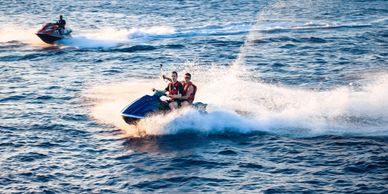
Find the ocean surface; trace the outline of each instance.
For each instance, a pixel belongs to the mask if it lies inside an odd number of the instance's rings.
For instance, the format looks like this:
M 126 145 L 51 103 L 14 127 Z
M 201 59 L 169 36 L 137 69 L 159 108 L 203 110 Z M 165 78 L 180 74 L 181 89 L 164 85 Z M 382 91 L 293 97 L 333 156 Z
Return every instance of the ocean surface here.
M 295 0 L 193 1 L 177 0 L 155 1 L 85 1 L 1 0 L 0 8 L 0 193 L 207 193 L 388 193 L 388 2 L 384 0 Z M 174 70 L 178 71 L 180 81 L 185 72 L 190 72 L 194 83 L 198 86 L 196 100 L 209 104 L 206 115 L 191 109 L 183 109 L 164 115 L 153 115 L 132 126 L 124 124 L 119 112 L 129 103 L 145 94 L 151 94 L 151 88 L 163 88 L 167 84 L 160 77 Z M 53 45 L 44 44 L 35 34 L 44 23 L 56 21 L 61 13 L 72 31 L 72 39 L 62 40 Z

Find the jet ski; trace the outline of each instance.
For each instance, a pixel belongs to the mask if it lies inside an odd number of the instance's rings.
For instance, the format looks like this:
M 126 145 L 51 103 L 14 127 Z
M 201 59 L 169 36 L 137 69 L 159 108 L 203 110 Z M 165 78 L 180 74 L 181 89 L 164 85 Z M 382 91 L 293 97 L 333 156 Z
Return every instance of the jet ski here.
M 170 109 L 168 103 L 165 99 L 168 98 L 164 92 L 162 91 L 155 90 L 153 95 L 146 95 L 136 100 L 127 106 L 122 110 L 121 115 L 124 120 L 127 124 L 136 124 L 139 120 L 143 119 L 147 116 L 154 114 L 166 113 L 166 112 L 170 111 Z M 199 102 L 195 102 L 192 106 L 200 112 L 202 113 L 206 113 L 206 108 L 207 104 Z
M 58 25 L 54 23 L 48 23 L 44 25 L 36 34 L 40 39 L 46 43 L 50 44 L 54 44 L 55 41 L 68 38 L 71 38 L 71 34 L 72 30 L 67 28 L 63 29 L 60 29 Z

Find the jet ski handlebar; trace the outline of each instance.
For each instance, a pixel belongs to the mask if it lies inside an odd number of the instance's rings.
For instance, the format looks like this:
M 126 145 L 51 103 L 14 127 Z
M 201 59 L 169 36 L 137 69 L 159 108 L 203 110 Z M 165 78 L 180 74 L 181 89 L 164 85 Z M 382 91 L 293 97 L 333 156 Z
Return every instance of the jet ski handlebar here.
M 166 96 L 166 93 L 164 91 L 160 90 L 153 89 L 154 94 L 152 95 L 155 96 L 159 96 L 157 97 Z

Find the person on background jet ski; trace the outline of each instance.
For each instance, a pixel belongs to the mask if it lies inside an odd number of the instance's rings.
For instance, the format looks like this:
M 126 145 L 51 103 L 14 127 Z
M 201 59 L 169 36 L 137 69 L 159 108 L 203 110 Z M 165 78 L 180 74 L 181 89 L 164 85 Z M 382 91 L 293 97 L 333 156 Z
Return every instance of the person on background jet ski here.
M 196 95 L 197 88 L 191 81 L 191 74 L 186 72 L 184 80 L 181 83 L 183 87 L 184 91 L 183 95 L 180 97 L 180 101 L 179 101 L 181 106 L 187 106 L 192 105 L 195 98 L 195 93 Z M 166 79 L 170 81 L 171 83 L 172 79 L 163 75 L 163 79 Z
M 182 84 L 178 81 L 177 82 L 178 75 L 176 71 L 173 71 L 171 75 L 170 83 L 168 85 L 165 89 L 165 92 L 169 92 L 168 97 L 172 98 L 168 101 L 170 109 L 172 110 L 177 109 L 181 102 L 181 98 L 184 93 L 184 89 Z
M 57 24 L 59 28 L 58 30 L 61 35 L 63 34 L 65 28 L 66 22 L 63 18 L 62 14 L 61 16 L 60 14 L 60 19 L 56 22 L 56 26 Z

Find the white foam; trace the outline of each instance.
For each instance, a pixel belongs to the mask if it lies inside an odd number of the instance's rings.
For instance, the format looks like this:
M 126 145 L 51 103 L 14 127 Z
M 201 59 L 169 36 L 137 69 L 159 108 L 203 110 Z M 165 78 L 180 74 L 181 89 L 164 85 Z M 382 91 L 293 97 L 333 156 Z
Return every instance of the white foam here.
M 86 91 L 85 95 L 92 100 L 92 115 L 99 121 L 113 125 L 124 130 L 129 135 L 150 134 L 154 135 L 175 134 L 189 130 L 207 134 L 220 133 L 231 131 L 239 133 L 248 133 L 256 131 L 261 131 L 280 134 L 303 136 L 309 136 L 329 134 L 380 135 L 388 133 L 388 75 L 386 74 L 370 77 L 370 81 L 366 83 L 360 88 L 354 89 L 350 86 L 342 86 L 331 90 L 321 91 L 268 84 L 252 80 L 248 80 L 237 73 L 232 73 L 238 71 L 222 67 L 218 68 L 214 66 L 210 71 L 207 67 L 202 69 L 192 63 L 188 63 L 183 66 L 180 76 L 187 71 L 192 73 L 194 82 L 198 87 L 196 101 L 201 101 L 209 104 L 208 109 L 208 114 L 201 114 L 193 110 L 185 109 L 165 115 L 155 115 L 141 121 L 138 126 L 128 127 L 120 117 L 120 110 L 127 104 L 151 91 L 147 89 L 157 86 L 162 89 L 165 83 L 160 80 L 140 80 L 93 87 Z M 140 90 L 138 88 L 148 88 Z
M 174 32 L 174 28 L 166 26 L 153 26 L 151 27 L 135 28 L 126 29 L 104 28 L 99 29 L 91 31 L 91 30 L 84 32 L 78 33 L 81 35 L 74 35 L 72 39 L 63 40 L 59 43 L 63 44 L 83 48 L 94 48 L 99 47 L 106 48 L 118 46 L 121 43 L 130 43 L 133 37 L 149 35 L 148 36 L 154 35 L 152 36 L 158 35 L 172 33 Z

